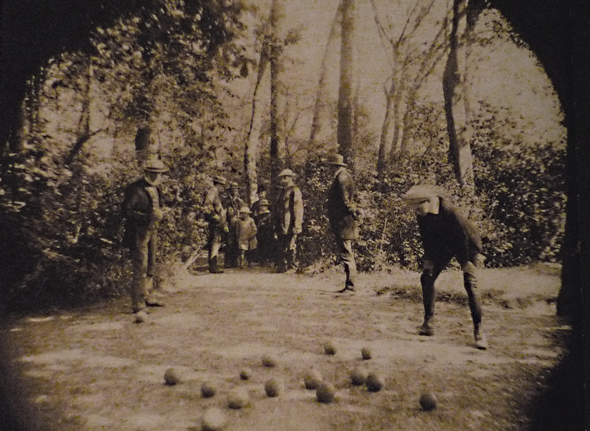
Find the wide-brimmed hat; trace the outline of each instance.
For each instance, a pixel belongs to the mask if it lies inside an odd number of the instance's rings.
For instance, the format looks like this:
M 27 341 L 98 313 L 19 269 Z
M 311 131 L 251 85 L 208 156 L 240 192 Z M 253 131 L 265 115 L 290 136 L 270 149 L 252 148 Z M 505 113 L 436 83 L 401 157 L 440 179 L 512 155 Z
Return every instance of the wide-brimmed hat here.
M 339 166 L 347 166 L 344 162 L 344 157 L 340 154 L 330 154 L 325 161 L 325 163 L 334 165 Z
M 268 206 L 266 207 L 270 206 L 270 202 L 266 199 L 261 199 L 263 200 L 259 200 L 257 205 L 260 206 Z
M 230 182 L 229 187 L 231 189 L 238 189 L 240 188 L 238 183 L 236 182 Z
M 284 169 L 277 175 L 280 177 L 287 176 L 294 177 L 295 175 L 295 173 L 290 169 Z
M 250 214 L 251 212 L 251 210 L 246 206 L 244 206 L 239 209 L 240 214 L 241 213 L 245 213 Z
M 162 173 L 168 171 L 167 167 L 161 159 L 157 158 L 149 158 L 151 159 L 147 160 L 144 166 L 144 170 L 146 171 Z
M 402 194 L 402 199 L 409 205 L 417 205 L 421 203 L 437 197 L 439 193 L 435 187 L 427 185 L 417 185 L 412 187 L 403 195 Z
M 214 176 L 212 180 L 213 180 L 213 183 L 224 185 L 228 182 L 227 181 L 224 177 L 220 176 Z

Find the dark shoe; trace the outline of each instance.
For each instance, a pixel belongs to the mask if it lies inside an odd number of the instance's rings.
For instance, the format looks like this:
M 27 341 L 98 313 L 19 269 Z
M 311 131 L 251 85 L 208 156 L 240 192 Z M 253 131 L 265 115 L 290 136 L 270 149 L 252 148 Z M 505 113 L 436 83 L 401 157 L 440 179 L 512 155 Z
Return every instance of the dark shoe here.
M 418 329 L 418 331 L 419 335 L 424 336 L 433 336 L 434 334 L 434 330 L 430 323 L 423 323 Z
M 142 310 L 134 313 L 134 323 L 140 324 L 138 323 L 144 323 L 147 318 L 147 316 L 146 312 Z
M 354 292 L 357 290 L 354 287 L 350 286 L 345 286 L 344 288 L 336 292 L 337 293 Z
M 149 299 L 151 300 L 146 300 L 146 305 L 149 307 L 164 307 L 165 305 L 163 302 L 156 299 Z

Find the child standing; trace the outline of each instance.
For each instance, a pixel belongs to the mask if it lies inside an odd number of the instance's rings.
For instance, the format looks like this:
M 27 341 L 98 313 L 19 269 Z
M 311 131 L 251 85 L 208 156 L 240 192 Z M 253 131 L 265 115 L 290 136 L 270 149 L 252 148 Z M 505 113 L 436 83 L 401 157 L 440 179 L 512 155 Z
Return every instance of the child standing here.
M 245 206 L 239 209 L 239 216 L 235 221 L 234 227 L 235 231 L 235 237 L 237 242 L 238 254 L 238 268 L 244 268 L 247 264 L 249 268 L 252 260 L 252 253 L 257 247 L 257 241 L 256 237 L 257 231 L 256 224 L 250 215 L 252 211 L 247 207 Z

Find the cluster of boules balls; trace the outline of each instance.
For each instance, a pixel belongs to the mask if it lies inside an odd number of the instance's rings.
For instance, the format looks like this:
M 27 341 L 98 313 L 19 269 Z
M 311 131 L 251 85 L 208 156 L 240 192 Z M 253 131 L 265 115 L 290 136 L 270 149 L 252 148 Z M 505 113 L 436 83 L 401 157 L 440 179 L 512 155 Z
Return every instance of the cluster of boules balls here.
M 333 384 L 324 380 L 320 371 L 315 368 L 311 368 L 303 374 L 303 381 L 306 389 L 316 391 L 316 398 L 318 402 L 326 404 L 332 403 L 336 396 L 336 390 Z M 365 385 L 369 392 L 379 392 L 385 385 L 385 380 L 381 374 L 374 371 L 370 372 L 366 367 L 359 365 L 352 369 L 350 373 L 350 382 L 355 386 Z M 212 407 L 207 409 L 201 419 L 203 431 L 223 431 L 228 420 L 222 410 L 216 407 Z M 250 405 L 250 397 L 247 388 L 237 387 L 228 392 L 227 399 L 227 406 L 232 409 L 240 409 Z M 273 398 L 278 397 L 284 393 L 285 387 L 283 380 L 277 377 L 272 377 L 265 382 L 264 389 L 267 396 Z M 433 392 L 425 392 L 420 396 L 419 403 L 423 411 L 434 411 L 438 406 L 437 398 Z M 165 385 L 174 386 L 182 382 L 177 371 L 173 368 L 167 368 L 164 374 Z M 204 381 L 200 387 L 202 398 L 214 397 L 218 390 L 212 382 Z M 261 362 L 264 367 L 271 368 L 277 366 L 277 359 L 271 355 L 262 355 Z M 324 353 L 331 356 L 336 354 L 337 350 L 333 342 L 330 341 L 324 344 Z M 246 381 L 252 379 L 253 371 L 249 368 L 243 368 L 239 374 L 240 379 Z M 361 350 L 361 356 L 363 360 L 370 360 L 373 356 L 371 349 L 364 346 Z

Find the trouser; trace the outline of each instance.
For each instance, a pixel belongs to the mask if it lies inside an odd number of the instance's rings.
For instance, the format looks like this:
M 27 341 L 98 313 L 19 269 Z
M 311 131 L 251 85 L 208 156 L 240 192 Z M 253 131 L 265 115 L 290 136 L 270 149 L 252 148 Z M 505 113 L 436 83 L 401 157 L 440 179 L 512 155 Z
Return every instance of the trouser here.
M 343 265 L 345 271 L 346 277 L 345 286 L 348 287 L 348 286 L 353 287 L 355 286 L 355 280 L 357 272 L 355 260 L 354 255 L 352 248 L 352 240 L 348 239 L 343 239 L 337 236 L 336 239 L 338 250 L 340 260 Z
M 431 323 L 434 316 L 435 302 L 435 282 L 441 272 L 445 269 L 452 258 L 444 259 L 434 262 L 434 266 L 432 270 L 424 270 L 421 276 L 421 281 L 423 297 L 424 313 L 424 323 Z M 463 272 L 463 277 L 464 287 L 467 293 L 469 305 L 474 327 L 478 328 L 482 320 L 482 310 L 480 300 L 477 291 L 477 273 L 478 259 L 477 255 L 472 255 L 469 261 L 473 264 L 466 267 L 464 263 L 460 262 L 461 266 L 466 268 Z
M 209 271 L 215 273 L 218 269 L 218 261 L 219 251 L 221 247 L 222 243 L 222 227 L 218 224 L 210 223 L 209 227 L 208 248 L 208 257 Z
M 131 295 L 132 297 L 132 308 L 133 312 L 140 311 L 146 307 L 146 300 L 149 300 L 152 294 L 153 286 L 153 278 L 155 271 L 155 258 L 158 238 L 157 233 L 157 227 L 141 227 L 136 230 L 134 241 L 131 251 L 131 259 L 133 272 L 132 289 Z
M 296 254 L 297 234 L 282 234 L 278 236 L 278 247 L 279 249 L 277 266 L 279 271 L 282 272 L 293 269 L 296 269 L 297 265 L 296 258 Z

